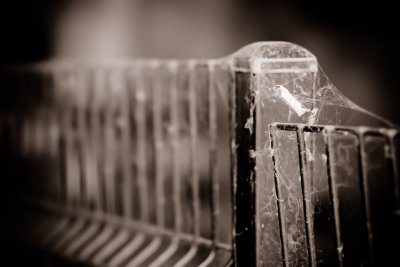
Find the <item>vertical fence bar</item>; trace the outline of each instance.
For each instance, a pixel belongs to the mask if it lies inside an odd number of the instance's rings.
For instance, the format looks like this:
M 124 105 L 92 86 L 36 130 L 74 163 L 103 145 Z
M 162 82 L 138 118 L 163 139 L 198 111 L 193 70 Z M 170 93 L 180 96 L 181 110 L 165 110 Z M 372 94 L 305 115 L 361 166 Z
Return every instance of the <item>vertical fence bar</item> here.
M 190 146 L 191 168 L 191 178 L 193 194 L 193 205 L 194 227 L 194 234 L 195 242 L 199 238 L 200 234 L 200 221 L 201 217 L 200 200 L 199 180 L 198 159 L 197 155 L 198 135 L 198 126 L 197 109 L 196 100 L 198 92 L 196 92 L 195 81 L 196 83 L 196 71 L 195 73 L 196 62 L 192 62 L 190 66 L 189 89 L 189 106 L 190 134 Z
M 393 130 L 389 132 L 390 147 L 391 148 L 390 152 L 390 156 L 392 161 L 392 167 L 394 183 L 394 193 L 396 202 L 396 206 L 397 210 L 400 210 L 400 176 L 398 162 L 399 162 L 398 155 L 396 150 L 396 146 L 395 139 L 399 134 L 400 133 L 395 130 Z
M 211 222 L 212 233 L 211 238 L 215 245 L 218 241 L 218 221 L 220 212 L 219 197 L 219 184 L 217 154 L 217 117 L 215 83 L 215 72 L 213 62 L 209 62 L 208 66 L 209 70 L 209 123 L 210 157 L 210 174 L 211 196 L 212 223 Z
M 123 206 L 122 213 L 124 217 L 127 221 L 131 220 L 133 216 L 133 184 L 132 169 L 131 144 L 131 119 L 130 121 L 131 104 L 129 100 L 129 95 L 127 83 L 126 79 L 127 77 L 126 69 L 120 70 L 121 74 L 117 78 L 117 82 L 119 86 L 119 94 L 121 114 L 120 124 L 121 138 L 120 146 L 121 150 L 122 172 L 122 190 Z
M 178 93 L 178 88 L 177 73 L 178 69 L 177 63 L 174 62 L 171 64 L 172 78 L 170 91 L 171 95 L 170 101 L 171 111 L 171 135 L 170 139 L 172 147 L 173 153 L 172 157 L 173 157 L 172 175 L 173 177 L 173 202 L 175 214 L 175 230 L 178 234 L 182 232 L 182 228 L 183 222 L 182 218 L 181 195 L 181 174 L 179 158 L 180 156 L 179 148 L 180 142 L 179 140 L 180 136 L 179 109 Z
M 86 134 L 88 130 L 87 125 L 88 123 L 86 114 L 88 107 L 89 99 L 87 87 L 85 87 L 85 71 L 87 70 L 82 69 L 77 75 L 77 81 L 75 90 L 76 92 L 77 118 L 76 127 L 77 147 L 79 162 L 80 185 L 81 191 L 80 201 L 81 201 L 80 205 L 88 207 L 90 202 L 90 194 L 88 193 L 88 189 L 90 181 L 90 177 L 86 171 L 86 166 L 89 165 L 89 159 L 86 155 L 88 147 L 88 140 Z
M 105 179 L 106 205 L 108 213 L 115 214 L 117 209 L 116 204 L 116 185 L 115 181 L 116 167 L 116 151 L 115 147 L 116 143 L 115 127 L 114 122 L 114 114 L 117 104 L 117 99 L 111 84 L 110 75 L 111 77 L 111 70 L 107 68 L 106 73 L 107 80 L 106 81 L 106 98 L 103 103 L 105 111 L 104 124 L 104 132 L 105 130 L 104 139 L 105 148 L 104 155 L 104 167 Z
M 369 202 L 370 197 L 369 188 L 367 179 L 368 167 L 366 163 L 366 155 L 364 137 L 365 139 L 365 133 L 362 131 L 360 131 L 356 134 L 359 140 L 358 147 L 358 155 L 360 174 L 360 180 L 361 186 L 362 204 L 366 221 L 366 225 L 368 244 L 369 254 L 371 265 L 374 261 L 373 248 L 373 237 L 371 221 L 371 215 L 370 200 Z
M 332 170 L 333 164 L 333 160 L 330 154 L 332 150 L 332 144 L 331 135 L 333 131 L 333 127 L 328 127 L 323 130 L 326 151 L 327 163 L 327 171 L 329 186 L 329 194 L 332 205 L 332 207 L 334 214 L 335 227 L 336 237 L 336 244 L 338 256 L 338 262 L 340 267 L 344 266 L 343 265 L 343 254 L 342 256 L 343 247 L 340 229 L 339 201 L 338 198 L 337 187 L 335 179 L 332 177 L 334 176 Z
M 312 190 L 310 181 L 312 176 L 308 172 L 307 155 L 306 150 L 306 146 L 304 134 L 304 130 L 303 126 L 298 126 L 296 130 L 297 136 L 298 147 L 299 161 L 300 174 L 301 184 L 303 199 L 305 226 L 306 235 L 308 250 L 308 260 L 309 266 L 316 267 L 316 257 L 313 230 L 312 208 L 311 204 L 311 190 Z
M 255 149 L 255 123 L 250 130 L 245 127 L 249 118 L 257 119 L 255 117 L 256 113 L 253 108 L 254 98 L 254 94 L 251 82 L 251 73 L 235 70 L 234 75 L 234 83 L 231 110 L 234 114 L 231 118 L 234 135 L 233 133 L 232 151 L 233 161 L 232 169 L 234 172 L 233 181 L 234 203 L 233 212 L 235 213 L 234 226 L 235 257 L 237 266 L 247 266 L 251 267 L 256 266 L 257 253 L 262 253 L 256 251 L 256 212 L 255 199 L 256 185 L 255 181 L 256 173 L 256 159 L 250 155 L 250 151 Z
M 66 99 L 67 103 L 65 113 L 65 126 L 64 130 L 66 143 L 66 168 L 67 172 L 66 174 L 67 194 L 68 202 L 70 206 L 75 206 L 78 201 L 78 195 L 80 195 L 81 190 L 79 181 L 80 177 L 79 170 L 79 158 L 76 145 L 76 117 L 77 109 L 75 101 L 76 101 L 76 91 L 74 87 L 76 86 L 76 73 L 67 70 L 66 74 L 68 77 L 66 83 L 66 88 L 68 97 Z
M 232 259 L 236 267 L 238 265 L 238 261 L 236 239 L 236 230 L 237 214 L 236 210 L 237 202 L 236 204 L 237 198 L 237 184 L 238 180 L 237 173 L 237 152 L 236 145 L 237 147 L 236 130 L 236 87 L 235 74 L 230 63 L 228 68 L 229 72 L 229 75 L 231 79 L 231 85 L 227 88 L 228 92 L 228 108 L 229 130 L 229 148 L 231 165 L 229 175 L 230 173 L 231 190 L 232 212 L 232 225 L 233 227 L 231 231 L 232 233 Z
M 165 194 L 164 190 L 165 176 L 165 172 L 163 160 L 164 156 L 164 143 L 162 129 L 162 101 L 161 97 L 162 93 L 162 87 L 160 73 L 160 67 L 158 63 L 154 63 L 154 72 L 153 74 L 154 84 L 152 88 L 153 106 L 152 120 L 153 122 L 155 149 L 155 179 L 156 201 L 156 205 L 157 209 L 156 214 L 156 221 L 158 226 L 163 227 L 165 226 Z
M 210 147 L 209 145 L 209 177 L 210 199 L 209 198 L 211 216 L 210 217 L 211 221 L 210 225 L 211 229 L 211 233 L 212 249 L 209 254 L 207 258 L 202 262 L 200 266 L 203 267 L 210 265 L 216 256 L 215 250 L 218 240 L 217 231 L 218 227 L 219 207 L 219 188 L 217 162 L 217 118 L 216 102 L 215 81 L 215 77 L 214 62 L 207 62 L 208 78 L 207 84 L 208 92 L 207 105 L 209 126 L 208 133 Z
M 98 142 L 96 145 L 96 157 L 98 168 L 97 172 L 98 172 L 97 182 L 98 182 L 99 205 L 99 209 L 103 212 L 107 212 L 105 185 L 106 176 L 104 171 L 105 157 L 106 152 L 105 141 L 104 126 L 106 111 L 104 107 L 104 103 L 107 98 L 107 87 L 105 82 L 106 78 L 106 70 L 103 68 L 96 69 L 94 89 L 96 91 L 95 106 L 95 114 L 93 114 L 94 120 L 94 130 L 98 132 L 94 134 L 96 135 Z
M 136 153 L 137 167 L 137 171 L 140 205 L 140 218 L 142 222 L 147 223 L 149 222 L 149 201 L 148 199 L 149 195 L 147 177 L 147 148 L 146 146 L 147 142 L 146 111 L 147 95 L 145 91 L 143 78 L 140 74 L 141 69 L 136 67 L 135 72 L 135 88 L 134 95 L 135 103 L 133 112 L 134 114 L 137 138 L 137 149 Z
M 278 175 L 277 165 L 275 153 L 275 136 L 276 126 L 274 125 L 270 125 L 270 146 L 272 153 L 273 172 L 275 185 L 275 192 L 277 200 L 278 213 L 279 221 L 280 232 L 281 246 L 281 251 L 282 255 L 283 265 L 285 267 L 287 266 L 289 262 L 287 250 L 286 237 L 287 236 L 285 226 L 283 206 L 282 201 L 283 201 L 282 194 L 280 187 Z

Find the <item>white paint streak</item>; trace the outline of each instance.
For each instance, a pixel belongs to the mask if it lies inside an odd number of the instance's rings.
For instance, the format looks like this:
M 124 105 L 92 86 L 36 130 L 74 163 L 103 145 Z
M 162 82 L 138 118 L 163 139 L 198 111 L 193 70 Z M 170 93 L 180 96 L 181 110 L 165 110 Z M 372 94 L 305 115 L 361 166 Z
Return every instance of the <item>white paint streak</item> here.
M 276 91 L 279 97 L 287 103 L 296 113 L 299 117 L 303 115 L 307 112 L 310 112 L 311 110 L 307 108 L 305 108 L 299 100 L 290 93 L 288 89 L 281 85 L 279 85 L 274 88 Z

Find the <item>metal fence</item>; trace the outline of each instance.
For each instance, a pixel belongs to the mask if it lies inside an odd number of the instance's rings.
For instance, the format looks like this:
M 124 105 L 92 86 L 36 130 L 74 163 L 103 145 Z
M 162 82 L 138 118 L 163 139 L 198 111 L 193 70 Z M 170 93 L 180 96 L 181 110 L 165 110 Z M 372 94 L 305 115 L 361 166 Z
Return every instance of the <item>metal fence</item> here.
M 162 61 L 150 60 L 107 63 L 47 63 L 42 65 L 2 68 L 0 80 L 1 105 L 0 120 L 2 173 L 5 181 L 2 192 L 2 236 L 33 251 L 38 264 L 63 265 L 69 263 L 93 266 L 344 266 L 389 264 L 394 261 L 398 247 L 392 244 L 398 237 L 399 182 L 398 175 L 400 138 L 396 129 L 356 127 L 361 115 L 370 116 L 345 99 L 332 85 L 327 83 L 317 66 L 316 58 L 304 48 L 288 43 L 255 43 L 226 58 L 217 60 Z M 356 120 L 345 122 L 350 114 L 355 114 Z

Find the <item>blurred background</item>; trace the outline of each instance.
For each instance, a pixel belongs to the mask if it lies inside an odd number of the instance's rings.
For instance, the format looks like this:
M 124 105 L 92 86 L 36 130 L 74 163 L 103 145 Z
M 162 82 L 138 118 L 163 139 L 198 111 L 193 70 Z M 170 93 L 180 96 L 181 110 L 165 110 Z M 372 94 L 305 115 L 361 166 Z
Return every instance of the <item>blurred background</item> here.
M 395 4 L 368 2 L 357 3 L 346 1 L 284 1 L 229 0 L 173 0 L 169 1 L 161 0 L 5 0 L 1 2 L 0 15 L 0 60 L 2 64 L 36 62 L 58 57 L 67 58 L 95 59 L 151 57 L 166 58 L 203 58 L 222 57 L 230 54 L 250 42 L 281 40 L 300 44 L 316 55 L 322 67 L 335 85 L 348 97 L 356 103 L 365 108 L 400 124 L 400 111 L 397 107 L 400 94 L 398 79 L 400 28 L 396 22 L 398 18 L 398 11 Z

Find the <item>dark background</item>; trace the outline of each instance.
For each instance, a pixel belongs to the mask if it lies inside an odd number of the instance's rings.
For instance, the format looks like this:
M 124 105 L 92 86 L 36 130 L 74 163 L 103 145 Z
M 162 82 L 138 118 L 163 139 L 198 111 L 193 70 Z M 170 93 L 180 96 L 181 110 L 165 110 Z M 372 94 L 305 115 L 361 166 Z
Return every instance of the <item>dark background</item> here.
M 64 34 L 66 29 L 58 25 L 77 24 L 68 28 L 76 29 L 83 28 L 92 20 L 96 31 L 100 31 L 107 25 L 118 25 L 113 29 L 119 29 L 118 24 L 127 28 L 109 39 L 107 33 L 101 40 L 110 40 L 123 45 L 114 50 L 123 51 L 116 56 L 133 57 L 220 57 L 230 54 L 244 45 L 255 41 L 282 40 L 297 43 L 305 47 L 315 54 L 326 73 L 337 87 L 347 96 L 361 106 L 400 124 L 400 111 L 397 107 L 400 94 L 398 79 L 398 63 L 400 59 L 399 44 L 399 12 L 395 5 L 381 1 L 369 3 L 365 1 L 359 3 L 347 1 L 266 1 L 244 0 L 165 1 L 89 0 L 3 0 L 0 5 L 0 62 L 5 63 L 20 63 L 40 61 L 55 57 L 87 56 L 91 50 L 81 44 L 89 42 L 78 37 L 94 31 L 88 25 L 85 34 Z M 101 49 L 90 57 L 101 57 L 106 54 Z M 93 38 L 93 43 L 102 43 Z

